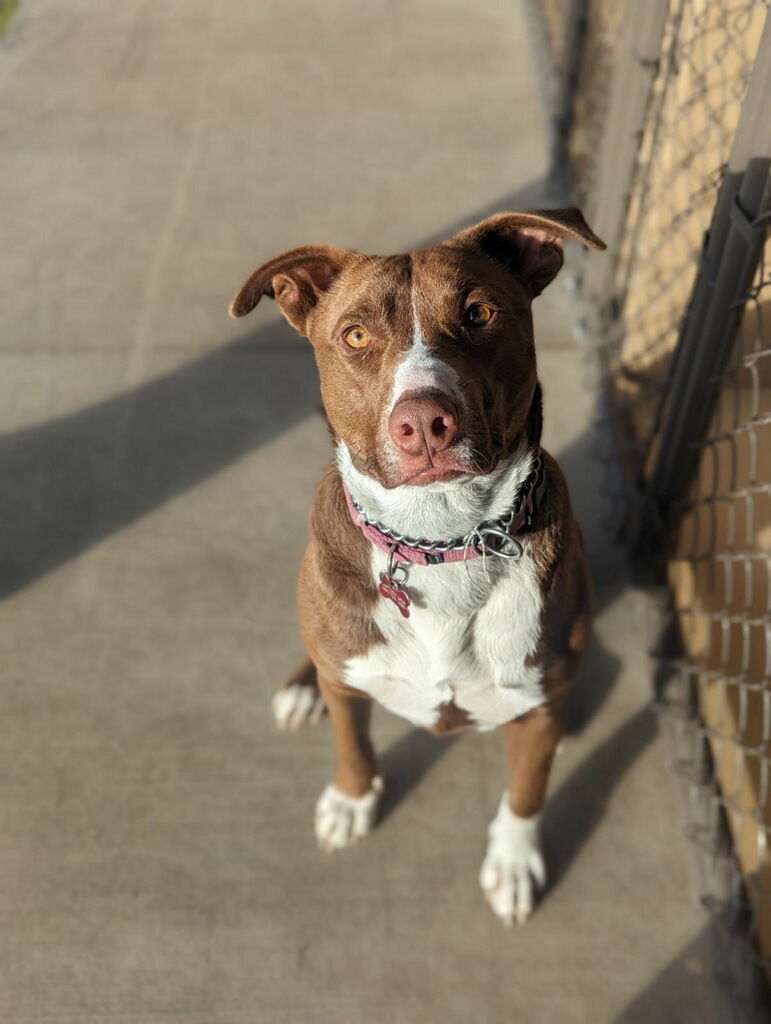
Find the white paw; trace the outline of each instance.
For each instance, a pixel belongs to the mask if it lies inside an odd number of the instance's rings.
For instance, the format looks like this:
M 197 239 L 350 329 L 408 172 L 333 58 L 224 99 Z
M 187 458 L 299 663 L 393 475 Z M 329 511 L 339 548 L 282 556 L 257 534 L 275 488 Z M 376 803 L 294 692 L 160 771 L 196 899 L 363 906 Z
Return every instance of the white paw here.
M 509 808 L 508 793 L 504 793 L 496 815 L 489 828 L 489 840 L 486 854 L 480 873 L 480 883 L 486 898 L 495 914 L 501 919 L 507 928 L 515 921 L 520 925 L 530 917 L 534 904 L 534 884 L 543 889 L 546 881 L 545 867 L 538 836 L 540 814 L 529 818 L 520 818 Z
M 306 724 L 317 725 L 321 720 L 325 711 L 325 705 L 322 695 L 316 687 L 297 683 L 284 687 L 276 692 L 272 701 L 272 709 L 278 729 L 296 731 Z
M 372 781 L 370 790 L 361 797 L 352 797 L 345 794 L 331 783 L 326 787 L 317 801 L 315 816 L 315 826 L 316 836 L 320 847 L 327 852 L 356 844 L 370 832 L 375 820 L 379 798 L 383 790 L 383 781 L 378 775 Z

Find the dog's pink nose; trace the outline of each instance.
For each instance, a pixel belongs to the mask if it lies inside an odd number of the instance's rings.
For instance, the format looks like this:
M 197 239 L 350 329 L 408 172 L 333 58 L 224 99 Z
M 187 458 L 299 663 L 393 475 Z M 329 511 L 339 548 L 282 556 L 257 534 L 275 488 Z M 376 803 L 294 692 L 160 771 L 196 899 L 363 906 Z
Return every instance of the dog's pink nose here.
M 394 443 L 399 449 L 412 456 L 430 454 L 447 449 L 451 444 L 458 431 L 458 416 L 456 407 L 447 396 L 435 393 L 400 399 L 393 408 L 389 421 L 389 434 Z

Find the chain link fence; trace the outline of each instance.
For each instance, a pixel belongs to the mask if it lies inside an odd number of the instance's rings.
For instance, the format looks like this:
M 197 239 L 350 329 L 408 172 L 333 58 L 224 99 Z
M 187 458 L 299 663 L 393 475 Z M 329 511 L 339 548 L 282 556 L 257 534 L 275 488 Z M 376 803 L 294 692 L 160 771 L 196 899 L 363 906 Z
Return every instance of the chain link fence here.
M 689 812 L 688 831 L 697 851 L 700 889 L 719 926 L 720 950 L 716 965 L 724 986 L 751 1004 L 755 983 L 749 966 L 771 969 L 771 890 L 769 770 L 771 766 L 771 689 L 769 685 L 769 641 L 771 514 L 771 246 L 763 252 L 752 285 L 738 301 L 745 311 L 725 367 L 716 379 L 717 399 L 706 433 L 696 445 L 696 475 L 687 493 L 673 505 L 677 523 L 666 570 L 680 636 L 680 652 L 665 662 L 660 699 L 669 712 L 678 769 L 684 781 Z M 746 956 L 737 956 L 731 945 L 740 946 Z
M 623 496 L 622 531 L 634 553 L 657 565 L 668 586 L 670 616 L 656 686 L 672 739 L 687 812 L 686 830 L 697 856 L 700 895 L 714 922 L 716 976 L 731 999 L 733 1019 L 764 1020 L 765 980 L 771 979 L 771 514 L 771 247 L 766 244 L 769 229 L 771 145 L 771 21 L 768 2 L 748 0 L 649 0 L 644 4 L 590 0 L 541 5 L 528 0 L 527 8 L 549 7 L 550 34 L 565 41 L 550 67 L 552 122 L 562 137 L 552 149 L 574 198 L 609 246 L 608 259 L 586 264 L 580 276 L 583 335 L 601 370 L 601 411 L 611 442 L 609 468 L 615 493 Z

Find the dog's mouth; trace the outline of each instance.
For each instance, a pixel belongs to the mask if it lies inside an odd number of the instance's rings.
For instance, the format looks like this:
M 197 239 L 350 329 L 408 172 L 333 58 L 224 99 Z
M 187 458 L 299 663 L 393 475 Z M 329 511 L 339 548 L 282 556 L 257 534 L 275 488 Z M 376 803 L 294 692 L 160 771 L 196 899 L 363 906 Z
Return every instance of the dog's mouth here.
M 466 445 L 460 445 L 456 448 L 452 448 L 442 452 L 424 455 L 413 459 L 401 459 L 394 473 L 394 479 L 387 485 L 392 488 L 456 482 L 487 474 L 491 468 L 489 459 L 478 459 L 471 456 Z
M 443 451 L 426 452 L 413 456 L 403 452 L 396 453 L 393 448 L 368 453 L 350 442 L 345 443 L 355 469 L 374 480 L 389 491 L 402 487 L 423 487 L 434 485 L 463 483 L 492 473 L 506 453 L 491 450 L 486 438 L 476 441 L 467 435 Z
M 437 483 L 447 483 L 458 480 L 463 477 L 473 475 L 466 469 L 445 469 L 432 465 L 428 465 L 427 467 L 409 476 L 395 486 L 418 486 Z

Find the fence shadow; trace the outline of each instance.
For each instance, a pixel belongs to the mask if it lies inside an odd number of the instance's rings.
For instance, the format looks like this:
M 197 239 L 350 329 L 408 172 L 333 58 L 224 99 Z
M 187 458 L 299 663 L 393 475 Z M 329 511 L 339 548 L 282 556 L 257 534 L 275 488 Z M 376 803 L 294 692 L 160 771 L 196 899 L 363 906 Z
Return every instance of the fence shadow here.
M 317 375 L 310 345 L 279 321 L 261 328 L 243 340 L 225 346 L 165 376 L 73 414 L 0 438 L 0 518 L 4 525 L 0 542 L 0 597 L 5 597 L 174 497 L 285 430 L 318 408 Z

